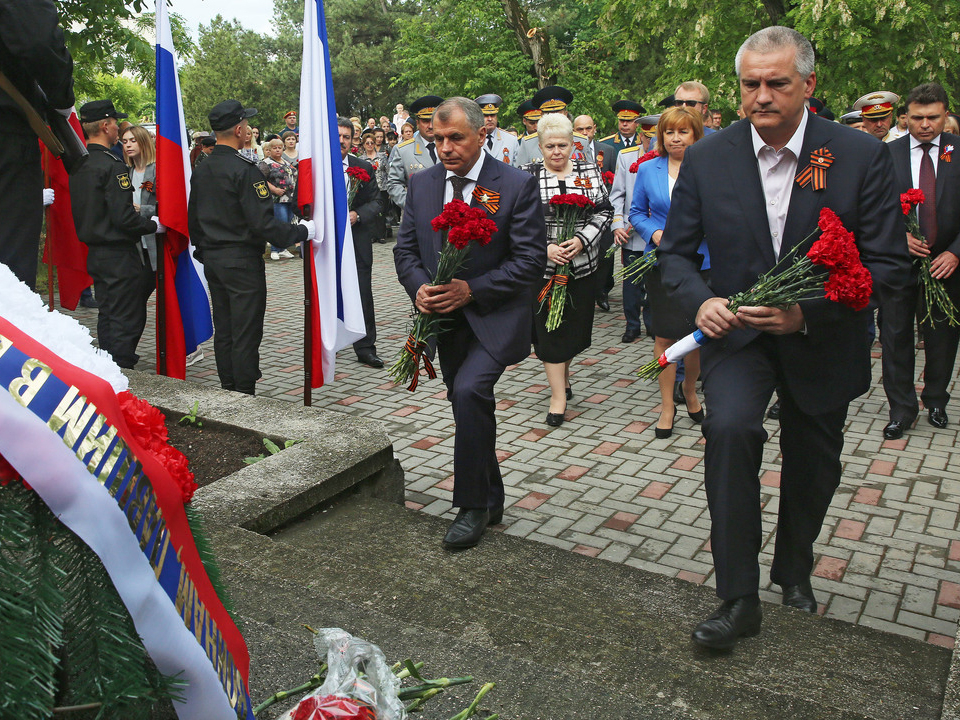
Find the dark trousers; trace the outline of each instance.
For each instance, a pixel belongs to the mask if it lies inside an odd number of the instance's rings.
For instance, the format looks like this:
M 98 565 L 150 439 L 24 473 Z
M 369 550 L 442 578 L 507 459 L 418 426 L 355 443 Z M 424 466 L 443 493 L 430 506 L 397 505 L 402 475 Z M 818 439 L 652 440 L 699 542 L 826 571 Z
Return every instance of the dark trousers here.
M 607 258 L 602 256 L 599 261 L 597 273 L 598 277 L 598 282 L 596 294 L 598 298 L 603 294 L 609 294 L 615 285 L 613 277 L 614 261 L 613 256 Z
M 261 376 L 259 365 L 259 347 L 262 339 L 266 302 L 266 285 L 264 261 L 261 255 L 239 255 L 229 252 L 205 251 L 203 255 L 205 272 L 211 296 L 214 327 L 214 347 L 218 374 L 222 388 L 254 395 L 256 383 Z
M 376 352 L 375 344 L 377 336 L 372 288 L 372 240 L 366 234 L 359 237 L 354 236 L 354 248 L 359 286 L 361 304 L 365 324 L 366 336 L 353 344 L 354 348 L 358 355 Z
M 650 328 L 650 311 L 646 297 L 645 282 L 643 278 L 638 284 L 629 279 L 624 279 L 623 284 L 623 304 L 627 330 L 632 330 L 639 333 L 641 329 L 641 316 L 646 327 Z M 622 263 L 624 267 L 643 256 L 643 251 L 633 251 L 623 249 L 621 256 Z
M 100 305 L 98 314 L 97 333 L 99 347 L 108 352 L 121 368 L 133 369 L 140 358 L 136 350 L 145 327 L 147 316 L 146 303 L 155 287 L 155 276 L 139 244 L 130 243 L 126 245 L 88 246 L 87 266 L 88 272 L 93 279 L 96 296 Z
M 914 324 L 918 294 L 917 284 L 915 280 L 906 287 L 884 293 L 878 315 L 880 327 L 882 378 L 884 390 L 888 400 L 890 420 L 911 423 L 920 411 L 915 388 L 915 365 Z
M 501 507 L 504 501 L 504 489 L 496 453 L 496 431 L 494 386 L 506 368 L 488 354 L 477 339 L 464 317 L 460 314 L 438 338 L 438 349 L 440 366 L 452 406 L 456 429 L 454 445 L 454 479 L 453 506 L 464 508 Z
M 710 369 L 702 380 L 708 413 L 702 427 L 705 438 L 705 484 L 711 517 L 711 543 L 716 573 L 717 595 L 725 600 L 758 593 L 760 575 L 758 558 L 764 535 L 761 520 L 759 473 L 766 434 L 762 417 L 781 375 L 772 338 L 762 336 Z M 778 525 L 771 579 L 775 584 L 790 585 L 808 581 L 813 568 L 813 546 L 840 478 L 843 435 L 847 406 L 818 415 L 807 414 L 798 407 L 787 387 L 781 385 L 781 474 Z
M 10 133 L 0 145 L 0 230 L 0 263 L 7 265 L 18 278 L 34 290 L 36 285 L 39 245 L 43 214 L 42 203 L 43 175 L 41 170 L 39 146 L 36 135 L 25 133 Z

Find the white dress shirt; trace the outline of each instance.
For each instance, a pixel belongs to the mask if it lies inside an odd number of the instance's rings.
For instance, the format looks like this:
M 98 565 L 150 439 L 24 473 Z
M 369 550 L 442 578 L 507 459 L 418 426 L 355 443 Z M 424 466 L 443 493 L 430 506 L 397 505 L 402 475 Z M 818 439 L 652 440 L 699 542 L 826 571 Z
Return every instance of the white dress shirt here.
M 470 205 L 470 196 L 474 189 L 487 153 L 481 152 L 477 161 L 465 176 L 469 181 L 464 187 L 463 192 L 464 202 Z M 456 174 L 448 170 L 445 175 L 444 204 L 448 203 L 452 201 L 454 192 L 453 185 L 448 179 Z
M 754 151 L 757 159 L 774 256 L 779 257 L 785 225 L 807 122 L 808 113 L 804 111 L 800 123 L 790 140 L 778 151 L 763 141 L 756 129 L 751 124 L 751 133 Z
M 920 166 L 924 152 L 920 145 L 922 143 L 911 135 L 910 140 L 910 160 L 912 188 L 920 188 Z M 928 151 L 931 158 L 935 177 L 937 172 L 939 150 L 941 135 L 938 134 L 935 138 L 931 140 L 932 147 Z

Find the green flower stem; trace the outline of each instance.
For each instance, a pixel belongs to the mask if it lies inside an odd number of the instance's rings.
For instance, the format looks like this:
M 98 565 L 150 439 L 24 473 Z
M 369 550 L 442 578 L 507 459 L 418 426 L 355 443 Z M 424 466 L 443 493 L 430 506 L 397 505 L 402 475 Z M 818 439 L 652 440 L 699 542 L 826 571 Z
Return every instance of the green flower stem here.
M 425 692 L 419 697 L 405 707 L 406 712 L 412 712 L 421 708 L 424 703 L 431 697 L 442 692 L 442 688 L 434 688 Z
M 657 262 L 657 254 L 655 249 L 637 258 L 632 262 L 614 273 L 613 277 L 615 282 L 630 280 L 633 284 L 637 284 Z
M 321 686 L 325 680 L 327 669 L 326 663 L 322 663 L 318 672 L 307 681 L 298 687 L 287 690 L 282 690 L 275 693 L 253 709 L 254 716 L 276 703 L 292 696 L 301 694 L 317 688 Z
M 495 687 L 495 683 L 491 682 L 485 684 L 480 690 L 475 698 L 467 708 L 451 718 L 449 720 L 466 720 L 475 714 L 481 700 L 489 691 Z
M 398 662 L 393 666 L 392 670 L 398 679 L 404 679 L 410 676 L 411 673 L 407 667 L 402 666 L 402 664 Z M 414 663 L 414 668 L 418 671 L 424 667 L 424 662 Z

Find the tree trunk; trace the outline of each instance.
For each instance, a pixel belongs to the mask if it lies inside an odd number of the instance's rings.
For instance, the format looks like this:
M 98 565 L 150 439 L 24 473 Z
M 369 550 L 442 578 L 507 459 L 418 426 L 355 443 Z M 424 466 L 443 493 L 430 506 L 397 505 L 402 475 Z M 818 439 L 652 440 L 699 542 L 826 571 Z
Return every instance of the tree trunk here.
M 786 9 L 783 0 L 761 0 L 768 14 L 772 25 L 780 25 L 782 20 L 786 14 Z
M 523 52 L 531 58 L 533 63 L 532 71 L 537 83 L 538 89 L 553 84 L 553 77 L 551 73 L 551 58 L 549 42 L 549 38 L 542 28 L 531 28 L 526 10 L 522 6 L 519 0 L 501 0 L 508 26 L 513 30 Z

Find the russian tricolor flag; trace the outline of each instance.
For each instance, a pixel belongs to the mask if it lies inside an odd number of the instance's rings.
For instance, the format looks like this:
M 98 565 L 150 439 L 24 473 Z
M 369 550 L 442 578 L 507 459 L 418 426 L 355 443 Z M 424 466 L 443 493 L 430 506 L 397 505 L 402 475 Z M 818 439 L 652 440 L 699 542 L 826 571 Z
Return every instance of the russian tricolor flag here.
M 166 375 L 184 380 L 186 355 L 196 350 L 198 345 L 212 337 L 213 329 L 209 301 L 202 266 L 193 256 L 193 247 L 189 241 L 187 213 L 191 171 L 189 150 L 171 32 L 165 1 L 156 2 L 156 100 L 157 128 L 156 191 L 159 219 L 167 228 L 164 258 L 164 287 L 160 288 L 166 311 L 166 325 L 163 337 L 158 333 L 158 343 L 164 343 L 166 352 Z
M 336 352 L 366 335 L 360 296 L 351 228 L 348 217 L 347 196 L 339 144 L 339 136 L 322 0 L 306 0 L 303 33 L 304 40 L 300 97 L 298 201 L 300 207 L 310 206 L 316 226 L 316 238 L 310 243 L 314 270 L 310 319 L 312 330 L 311 386 L 315 388 L 333 380 Z

